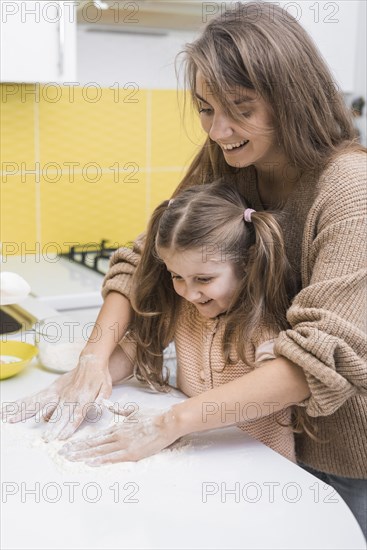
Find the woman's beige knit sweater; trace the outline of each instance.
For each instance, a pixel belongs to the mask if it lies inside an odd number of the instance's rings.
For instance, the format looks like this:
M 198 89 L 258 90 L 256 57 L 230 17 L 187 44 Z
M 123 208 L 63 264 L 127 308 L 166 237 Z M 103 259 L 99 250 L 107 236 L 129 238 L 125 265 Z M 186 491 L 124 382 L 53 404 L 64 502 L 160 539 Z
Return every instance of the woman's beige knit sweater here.
M 299 291 L 292 301 L 287 317 L 291 328 L 280 333 L 275 342 L 275 353 L 286 357 L 303 368 L 310 388 L 311 396 L 302 405 L 313 419 L 322 443 L 313 440 L 304 434 L 297 437 L 296 450 L 298 460 L 318 470 L 353 478 L 367 478 L 367 367 L 366 360 L 367 290 L 366 286 L 367 202 L 366 156 L 362 153 L 345 152 L 332 162 L 322 174 L 304 177 L 296 184 L 282 209 L 284 216 L 282 224 L 288 257 L 299 277 Z M 131 276 L 138 261 L 142 241 L 138 240 L 131 251 L 116 252 L 111 261 L 111 266 L 104 282 L 103 295 L 112 290 L 120 292 L 128 297 L 131 289 Z M 256 210 L 264 210 L 257 191 L 255 170 L 240 189 L 250 206 Z

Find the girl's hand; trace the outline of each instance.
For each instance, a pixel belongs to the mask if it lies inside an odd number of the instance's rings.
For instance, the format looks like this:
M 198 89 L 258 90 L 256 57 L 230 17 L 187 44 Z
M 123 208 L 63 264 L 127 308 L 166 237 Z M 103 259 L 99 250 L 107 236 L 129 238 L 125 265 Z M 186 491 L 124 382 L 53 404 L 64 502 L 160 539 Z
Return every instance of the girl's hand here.
M 137 461 L 157 453 L 175 441 L 180 436 L 175 429 L 175 418 L 171 409 L 166 412 L 155 416 L 142 416 L 132 419 L 126 418 L 123 422 L 113 426 L 93 436 L 68 443 L 61 449 L 60 454 L 72 461 L 82 461 L 91 466 L 98 466 L 103 464 L 130 461 Z
M 71 436 L 80 425 L 87 414 L 92 402 L 98 402 L 110 396 L 112 391 L 112 382 L 108 367 L 108 360 L 103 360 L 92 354 L 81 356 L 77 367 L 71 371 L 61 376 L 47 388 L 30 396 L 13 403 L 7 403 L 0 412 L 3 419 L 8 422 L 18 422 L 37 415 L 48 422 L 48 428 L 44 435 L 46 442 L 57 438 L 66 439 Z

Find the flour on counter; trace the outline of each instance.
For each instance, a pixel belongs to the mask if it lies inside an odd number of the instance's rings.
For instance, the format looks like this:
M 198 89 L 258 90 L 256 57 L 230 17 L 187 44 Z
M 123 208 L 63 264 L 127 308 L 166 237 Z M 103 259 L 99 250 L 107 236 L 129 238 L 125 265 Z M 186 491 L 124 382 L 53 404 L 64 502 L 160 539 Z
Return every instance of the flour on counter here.
M 63 456 L 59 454 L 60 449 L 68 442 L 89 437 L 115 424 L 116 421 L 121 422 L 127 421 L 126 417 L 121 416 L 104 409 L 102 416 L 97 422 L 85 422 L 73 436 L 67 440 L 57 440 L 46 443 L 42 436 L 47 426 L 44 421 L 36 422 L 34 418 L 27 421 L 13 424 L 1 421 L 1 430 L 2 444 L 9 447 L 23 445 L 44 451 L 50 458 L 61 472 L 78 473 L 92 472 L 96 475 L 118 474 L 119 472 L 128 471 L 136 473 L 144 472 L 153 468 L 163 468 L 170 462 L 184 461 L 185 467 L 194 459 L 189 449 L 192 449 L 195 438 L 187 436 L 182 438 L 157 454 L 135 462 L 123 462 L 101 465 L 97 467 L 93 467 L 81 462 L 73 462 L 68 460 Z M 136 419 L 157 414 L 166 409 L 151 409 L 145 408 L 136 415 Z M 120 405 L 106 400 L 105 406 Z M 203 448 L 202 438 L 199 445 Z
M 46 443 L 42 437 L 49 425 L 38 418 L 34 417 L 26 421 L 13 424 L 1 421 L 1 436 L 3 445 L 14 448 L 21 453 L 23 449 L 28 451 L 33 448 L 35 453 L 45 453 L 61 473 L 91 473 L 95 476 L 107 476 L 114 475 L 118 476 L 120 472 L 128 471 L 138 475 L 168 467 L 186 468 L 198 460 L 196 451 L 202 450 L 215 445 L 210 437 L 206 438 L 204 434 L 190 434 L 181 438 L 167 448 L 156 454 L 136 462 L 121 462 L 113 464 L 107 464 L 93 467 L 82 462 L 73 462 L 58 453 L 66 443 L 86 438 L 97 434 L 118 422 L 130 422 L 140 417 L 153 416 L 165 411 L 175 404 L 182 402 L 186 397 L 173 387 L 168 393 L 156 392 L 139 384 L 134 380 L 115 386 L 109 399 L 103 399 L 89 409 L 85 420 L 74 435 L 67 440 Z

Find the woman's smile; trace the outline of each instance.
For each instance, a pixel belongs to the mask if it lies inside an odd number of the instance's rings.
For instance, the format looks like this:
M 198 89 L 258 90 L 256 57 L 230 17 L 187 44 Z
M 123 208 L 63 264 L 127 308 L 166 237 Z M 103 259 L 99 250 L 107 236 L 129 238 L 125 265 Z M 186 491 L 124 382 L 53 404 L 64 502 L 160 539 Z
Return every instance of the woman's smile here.
M 224 152 L 228 154 L 239 150 L 244 148 L 249 142 L 249 140 L 241 140 L 236 143 L 229 144 L 217 143 L 220 145 Z

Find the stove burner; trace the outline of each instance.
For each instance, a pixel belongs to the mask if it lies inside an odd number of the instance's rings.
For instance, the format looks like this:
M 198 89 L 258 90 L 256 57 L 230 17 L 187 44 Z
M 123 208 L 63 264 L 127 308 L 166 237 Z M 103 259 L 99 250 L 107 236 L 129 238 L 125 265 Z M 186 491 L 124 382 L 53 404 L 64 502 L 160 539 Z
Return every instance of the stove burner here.
M 99 243 L 94 242 L 83 245 L 78 245 L 72 246 L 68 252 L 61 255 L 70 261 L 82 265 L 100 274 L 105 275 L 106 273 L 106 260 L 109 260 L 113 252 L 117 250 L 118 247 L 111 247 L 107 246 L 108 240 L 103 238 Z M 101 266 L 104 265 L 105 269 Z

